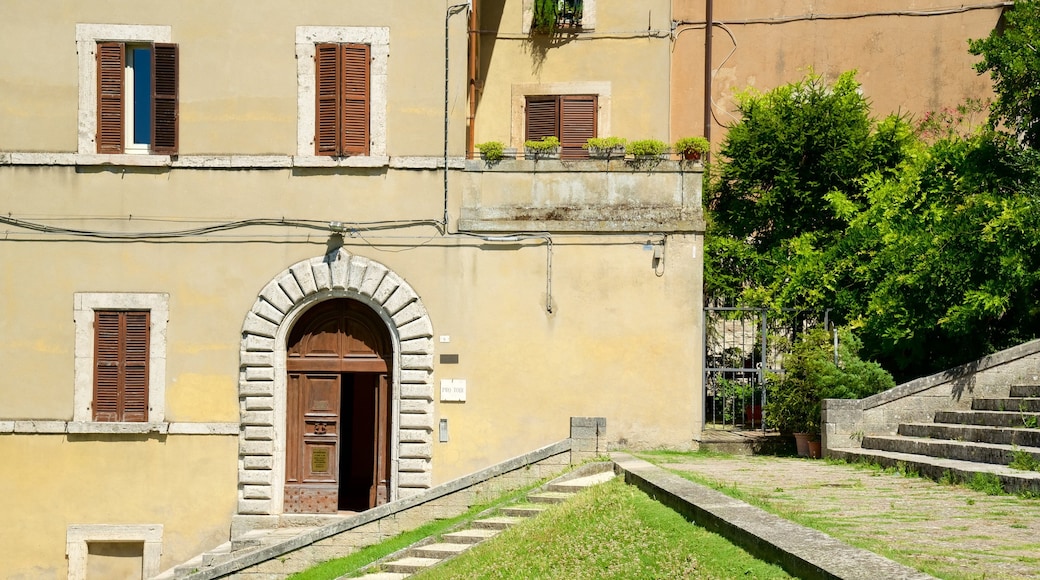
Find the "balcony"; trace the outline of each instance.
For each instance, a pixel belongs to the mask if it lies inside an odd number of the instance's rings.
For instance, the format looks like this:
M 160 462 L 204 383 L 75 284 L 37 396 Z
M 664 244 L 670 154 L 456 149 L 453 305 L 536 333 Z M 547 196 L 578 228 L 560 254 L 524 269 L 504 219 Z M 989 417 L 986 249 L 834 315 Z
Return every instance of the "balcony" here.
M 694 233 L 703 231 L 702 194 L 702 167 L 688 162 L 664 160 L 634 162 L 630 160 L 539 161 L 508 159 L 491 163 L 480 160 L 467 161 L 459 228 L 464 231 L 494 233 L 525 233 L 529 232 Z

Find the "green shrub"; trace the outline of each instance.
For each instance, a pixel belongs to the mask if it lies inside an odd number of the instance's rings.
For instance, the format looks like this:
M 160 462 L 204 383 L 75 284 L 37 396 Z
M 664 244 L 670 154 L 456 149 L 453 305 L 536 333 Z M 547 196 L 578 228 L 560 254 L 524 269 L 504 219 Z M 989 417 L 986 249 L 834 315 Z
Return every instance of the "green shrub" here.
M 529 140 L 525 141 L 525 149 L 535 152 L 542 153 L 552 152 L 560 147 L 560 142 L 558 138 L 554 136 L 548 136 L 538 140 Z
M 817 326 L 802 334 L 792 346 L 791 352 L 784 357 L 784 376 L 769 387 L 764 411 L 767 424 L 784 432 L 803 432 L 815 435 L 820 434 L 821 404 L 823 399 L 860 399 L 896 386 L 893 377 L 875 362 L 862 360 L 859 356 L 861 342 L 846 328 L 839 329 L 838 364 L 835 364 L 832 336 L 824 327 Z
M 645 139 L 629 142 L 627 146 L 627 151 L 635 156 L 655 156 L 660 155 L 666 152 L 667 148 L 666 144 L 662 141 L 654 139 Z
M 483 142 L 475 146 L 483 158 L 489 161 L 494 161 L 502 159 L 504 154 L 504 145 L 502 142 L 494 141 Z
M 627 142 L 626 139 L 619 137 L 595 137 L 587 140 L 587 142 L 581 146 L 585 149 L 593 149 L 606 150 L 625 147 Z
M 673 146 L 673 151 L 679 155 L 702 154 L 707 152 L 710 148 L 710 143 L 705 137 L 686 137 L 678 139 Z

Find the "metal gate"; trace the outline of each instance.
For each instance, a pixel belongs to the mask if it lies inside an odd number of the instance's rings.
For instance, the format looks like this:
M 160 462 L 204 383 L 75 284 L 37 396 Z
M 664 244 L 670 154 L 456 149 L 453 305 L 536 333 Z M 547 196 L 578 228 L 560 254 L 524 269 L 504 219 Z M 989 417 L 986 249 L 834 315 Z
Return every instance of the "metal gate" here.
M 770 316 L 770 310 L 759 308 L 724 307 L 707 307 L 704 312 L 703 341 L 705 350 L 704 387 L 704 424 L 706 428 L 743 429 L 765 429 L 763 409 L 768 398 L 770 383 L 783 376 L 783 357 L 796 337 L 809 323 L 806 319 L 794 320 L 790 317 Z

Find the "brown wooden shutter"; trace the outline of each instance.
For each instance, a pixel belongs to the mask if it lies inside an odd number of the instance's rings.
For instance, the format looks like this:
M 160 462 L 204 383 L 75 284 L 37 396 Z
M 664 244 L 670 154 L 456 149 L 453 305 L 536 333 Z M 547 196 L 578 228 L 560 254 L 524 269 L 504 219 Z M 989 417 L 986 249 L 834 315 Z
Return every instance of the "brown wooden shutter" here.
M 96 311 L 95 316 L 95 360 L 93 414 L 95 421 L 147 421 L 148 409 L 148 373 L 150 312 Z
M 340 118 L 338 108 L 340 83 L 339 78 L 340 69 L 339 62 L 340 50 L 337 44 L 317 44 L 315 54 L 316 78 L 315 155 L 339 155 L 339 128 Z
M 151 151 L 156 154 L 176 155 L 178 148 L 178 44 L 155 43 L 153 47 L 152 56 L 152 72 L 152 128 Z
M 560 97 L 560 123 L 561 159 L 581 159 L 588 158 L 588 151 L 582 147 L 589 139 L 597 136 L 597 97 L 593 95 L 566 95 Z
M 558 136 L 558 99 L 554 96 L 529 96 L 526 101 L 525 130 L 525 140 L 537 140 L 549 136 Z
M 149 325 L 150 313 L 146 311 L 124 312 L 124 368 L 123 421 L 148 421 L 148 391 Z
M 342 81 L 341 96 L 342 100 L 341 117 L 341 155 L 369 155 L 369 128 L 370 46 L 363 44 L 343 44 L 341 48 Z
M 124 152 L 124 90 L 125 48 L 123 43 L 115 42 L 103 42 L 97 44 L 97 93 L 98 97 L 97 112 L 97 132 L 96 136 L 97 152 L 103 154 L 120 154 Z

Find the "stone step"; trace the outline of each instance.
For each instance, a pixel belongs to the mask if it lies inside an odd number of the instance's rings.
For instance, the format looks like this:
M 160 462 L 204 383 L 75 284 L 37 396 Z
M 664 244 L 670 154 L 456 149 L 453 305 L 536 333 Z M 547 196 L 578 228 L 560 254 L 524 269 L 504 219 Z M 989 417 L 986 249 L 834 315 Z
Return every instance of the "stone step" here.
M 383 570 L 389 572 L 411 574 L 424 570 L 435 564 L 440 563 L 442 559 L 436 558 L 407 557 L 402 559 L 382 564 Z
M 590 475 L 567 480 L 560 482 L 552 483 L 547 486 L 548 491 L 573 493 L 594 485 L 607 482 L 615 477 L 614 471 L 604 471 Z
M 409 555 L 413 557 L 424 558 L 446 559 L 456 555 L 472 547 L 473 544 L 459 543 L 432 543 L 410 549 Z
M 508 516 L 527 518 L 535 516 L 545 511 L 546 507 L 536 506 L 511 506 L 500 509 L 501 513 Z
M 454 543 L 476 544 L 485 540 L 493 537 L 498 534 L 501 530 L 497 529 L 479 528 L 473 528 L 445 534 L 441 536 L 444 541 Z
M 1040 413 L 1040 398 L 1032 397 L 1022 397 L 1010 398 L 977 398 L 972 401 L 972 410 L 983 411 L 1008 411 L 1026 413 Z
M 343 576 L 336 580 L 344 580 L 348 578 L 358 578 L 366 580 L 403 580 L 411 575 L 408 573 L 378 572 L 364 575 L 357 577 L 347 576 Z
M 1035 429 L 1008 427 L 995 427 L 980 425 L 946 424 L 933 423 L 908 423 L 899 425 L 898 434 L 903 436 L 962 441 L 967 441 L 1029 447 L 1040 447 L 1040 429 Z
M 892 467 L 906 469 L 935 480 L 940 480 L 947 474 L 956 481 L 969 482 L 978 474 L 991 474 L 998 477 L 1005 491 L 1015 493 L 1021 492 L 1040 493 L 1040 472 L 1015 470 L 1006 466 L 932 457 L 888 451 L 856 448 L 838 448 L 828 450 L 829 456 L 850 461 L 863 461 L 880 464 L 885 467 Z
M 1040 385 L 1011 385 L 1010 396 L 1014 398 L 1021 397 L 1040 397 Z
M 935 413 L 935 423 L 979 425 L 1002 427 L 1032 427 L 1040 424 L 1040 413 L 1021 413 L 1017 411 L 940 411 Z
M 499 516 L 472 521 L 474 527 L 486 529 L 504 530 L 524 520 L 523 518 L 508 516 Z
M 535 503 L 550 503 L 552 504 L 561 503 L 573 496 L 573 492 L 545 491 L 547 492 L 542 492 L 530 494 L 527 497 L 528 501 Z
M 872 449 L 974 462 L 1006 465 L 1011 462 L 1016 451 L 1028 453 L 1040 461 L 1040 448 L 966 441 L 960 441 L 901 436 L 868 436 L 863 438 L 862 445 L 863 449 Z

